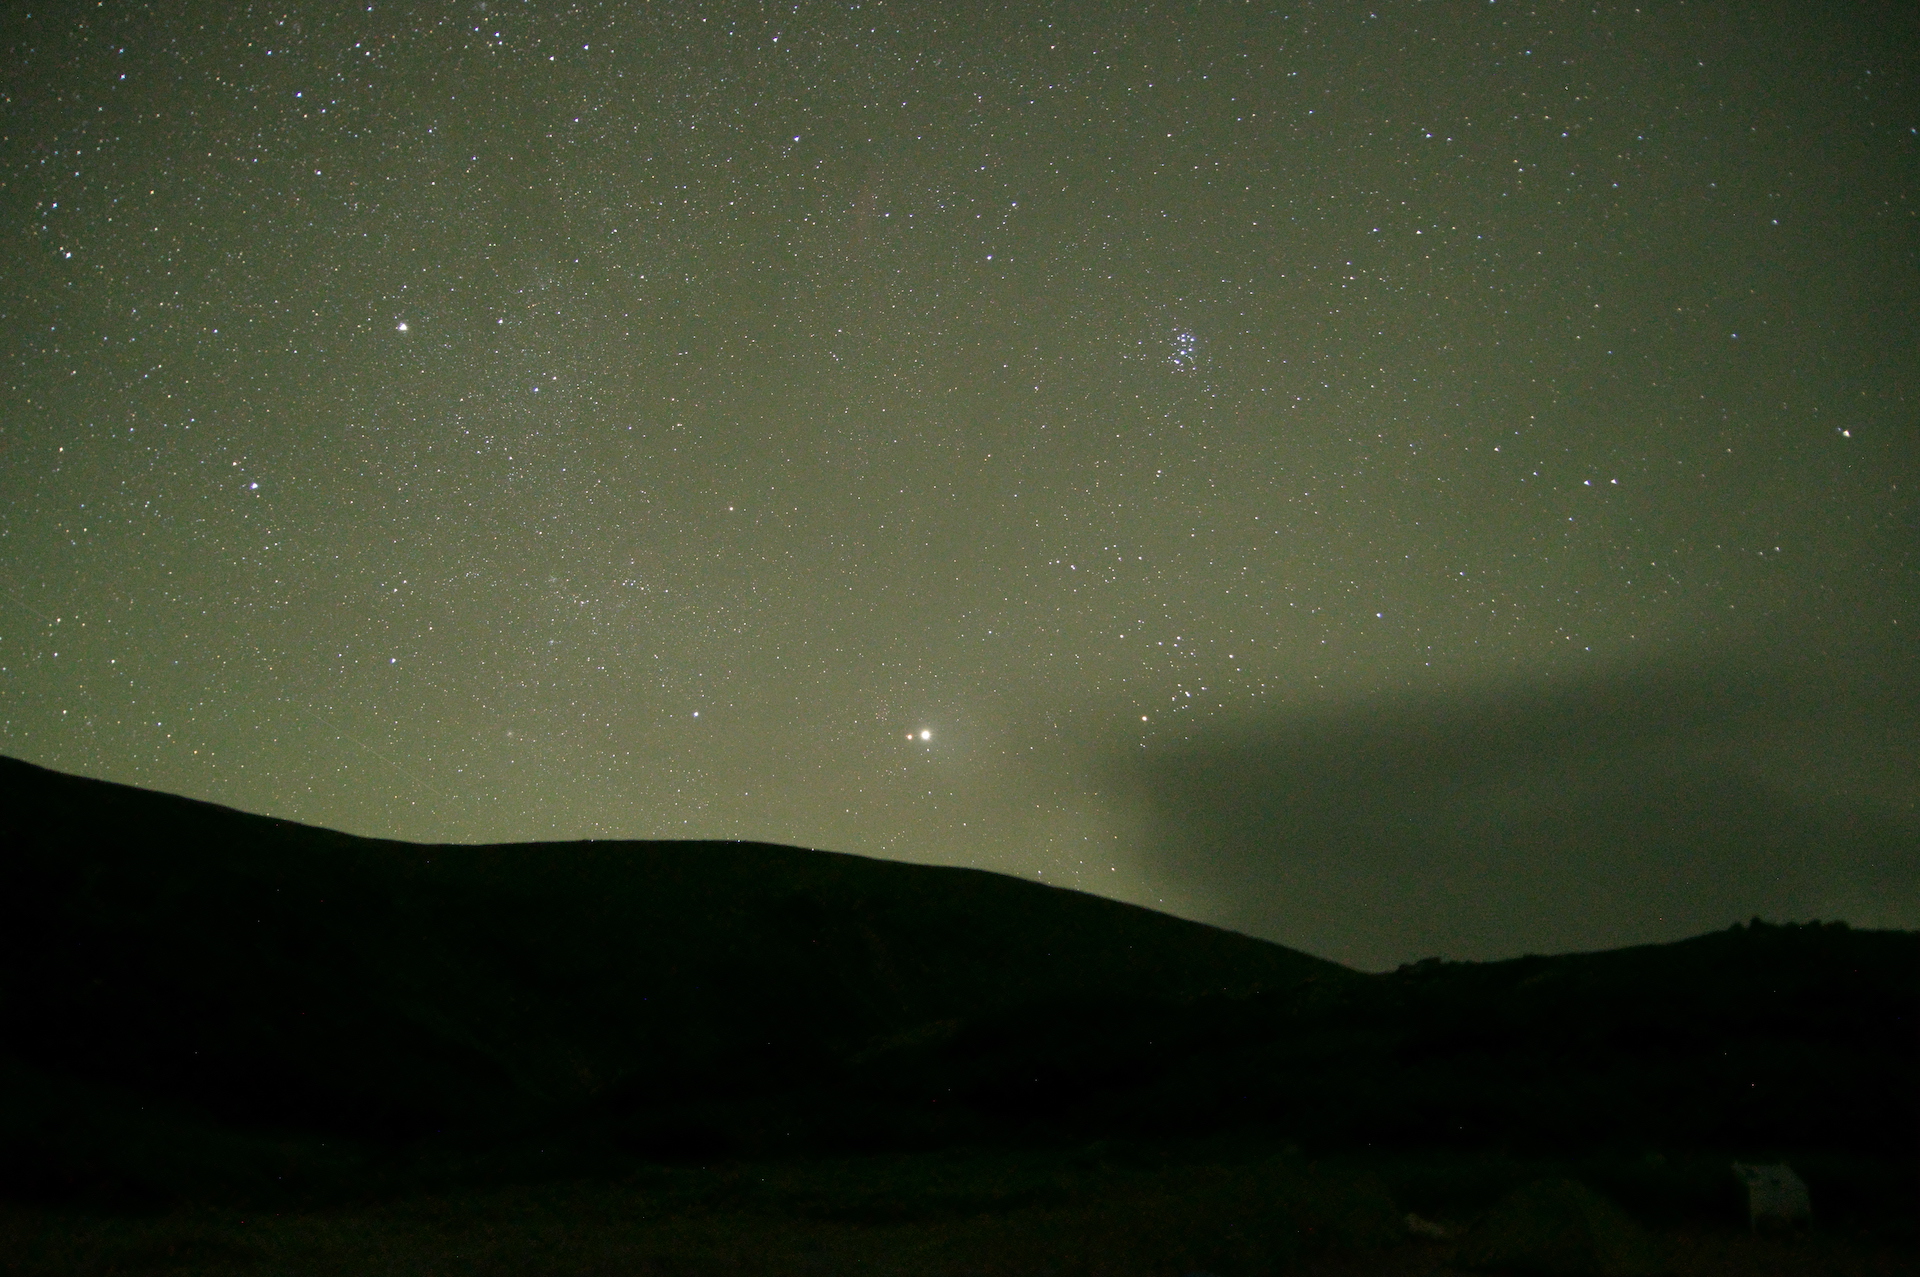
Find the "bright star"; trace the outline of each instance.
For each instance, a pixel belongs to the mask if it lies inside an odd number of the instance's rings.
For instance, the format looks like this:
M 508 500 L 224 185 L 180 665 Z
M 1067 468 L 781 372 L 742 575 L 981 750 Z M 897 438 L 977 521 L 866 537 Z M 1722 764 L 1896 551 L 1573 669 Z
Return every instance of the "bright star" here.
M 403 332 L 409 331 L 409 325 L 403 321 L 396 324 L 396 331 Z

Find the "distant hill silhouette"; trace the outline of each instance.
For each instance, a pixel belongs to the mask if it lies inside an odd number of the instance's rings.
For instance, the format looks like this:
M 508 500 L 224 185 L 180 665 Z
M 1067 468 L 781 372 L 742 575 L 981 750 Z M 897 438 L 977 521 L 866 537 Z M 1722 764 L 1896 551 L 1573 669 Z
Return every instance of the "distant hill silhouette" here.
M 16 1191 L 236 1191 L 386 1182 L 381 1176 L 563 1173 L 636 1161 L 1013 1142 L 1257 1135 L 1318 1148 L 1678 1148 L 1903 1156 L 1920 1124 L 1912 1082 L 1920 995 L 1920 934 L 1758 924 L 1671 945 L 1484 964 L 1423 963 L 1375 977 L 1227 931 L 1001 875 L 749 843 L 600 843 L 434 846 L 365 839 L 0 759 L 0 1186 Z

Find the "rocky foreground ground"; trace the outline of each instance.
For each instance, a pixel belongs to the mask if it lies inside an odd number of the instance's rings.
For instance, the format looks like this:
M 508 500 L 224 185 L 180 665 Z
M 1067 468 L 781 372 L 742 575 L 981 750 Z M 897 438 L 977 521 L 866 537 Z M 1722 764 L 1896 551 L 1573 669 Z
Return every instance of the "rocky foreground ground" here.
M 665 1169 L 621 1180 L 441 1193 L 397 1201 L 263 1212 L 187 1207 L 132 1214 L 16 1204 L 0 1208 L 0 1272 L 19 1275 L 194 1274 L 560 1275 L 738 1277 L 808 1274 L 934 1277 L 1441 1277 L 1455 1273 L 1533 1274 L 1537 1277 L 1890 1276 L 1920 1271 L 1920 1250 L 1895 1230 L 1842 1224 L 1753 1236 L 1737 1217 L 1660 1219 L 1658 1210 L 1630 1213 L 1577 1179 L 1537 1179 L 1481 1208 L 1447 1203 L 1445 1191 L 1411 1190 L 1426 1214 L 1406 1211 L 1407 1177 L 1396 1187 L 1364 1163 L 1318 1164 L 1284 1155 L 1253 1162 L 1141 1166 L 1006 1159 L 856 1159 L 838 1163 Z M 1515 1200 L 1534 1200 L 1535 1208 L 1513 1215 Z

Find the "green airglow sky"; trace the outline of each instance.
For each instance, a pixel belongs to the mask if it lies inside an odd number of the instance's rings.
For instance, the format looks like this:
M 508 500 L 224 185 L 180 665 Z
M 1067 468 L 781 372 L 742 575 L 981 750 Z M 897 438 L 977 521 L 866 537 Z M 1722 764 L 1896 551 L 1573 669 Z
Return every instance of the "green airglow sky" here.
M 745 837 L 931 863 L 973 864 L 1149 904 L 1365 965 L 1667 940 L 1758 914 L 1920 927 L 1920 418 L 1920 22 L 1905 5 L 1152 4 L 484 4 L 9 8 L 3 114 L 6 286 L 0 302 L 0 750 L 42 764 L 362 833 L 431 841 Z

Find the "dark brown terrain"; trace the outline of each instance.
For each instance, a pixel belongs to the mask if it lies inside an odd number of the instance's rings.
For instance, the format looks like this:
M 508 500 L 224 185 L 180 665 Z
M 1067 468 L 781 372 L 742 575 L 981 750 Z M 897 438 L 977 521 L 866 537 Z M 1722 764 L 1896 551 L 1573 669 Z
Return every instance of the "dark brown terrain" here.
M 0 1272 L 576 1272 L 1437 1273 L 1466 1264 L 1545 1272 L 1888 1272 L 1914 1269 L 1920 935 L 1757 922 L 1675 944 L 1481 964 L 1429 962 L 1368 976 L 1281 947 L 1107 900 L 986 873 L 751 844 L 597 843 L 477 847 L 371 841 L 0 760 L 0 1196 Z M 1789 1161 L 1812 1187 L 1814 1228 L 1751 1238 L 1731 1159 Z M 1563 1218 L 1540 1218 L 1529 1259 L 1487 1259 L 1508 1193 L 1544 1182 L 1571 1185 Z

